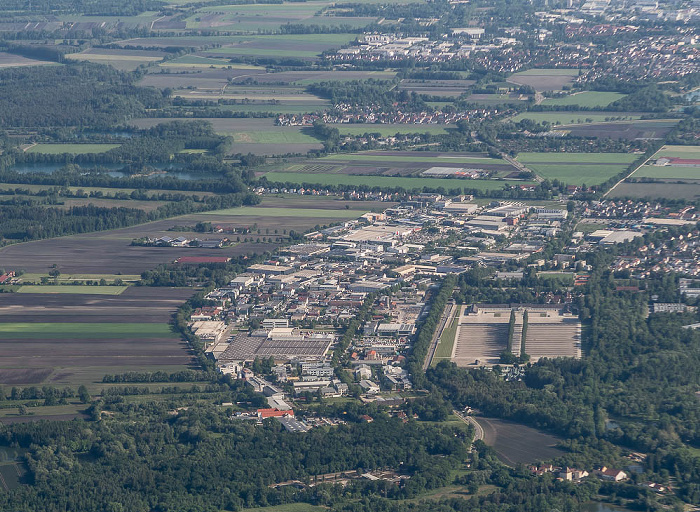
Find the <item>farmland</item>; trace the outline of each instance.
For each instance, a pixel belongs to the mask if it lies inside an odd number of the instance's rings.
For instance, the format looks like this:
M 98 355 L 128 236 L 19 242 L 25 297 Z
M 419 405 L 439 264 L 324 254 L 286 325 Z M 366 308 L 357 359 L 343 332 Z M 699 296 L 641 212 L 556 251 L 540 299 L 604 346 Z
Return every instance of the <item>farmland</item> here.
M 31 153 L 54 154 L 81 154 L 102 153 L 110 150 L 119 147 L 119 144 L 90 144 L 86 143 L 76 144 L 51 144 L 39 143 L 31 146 L 24 152 Z
M 559 438 L 519 424 L 493 418 L 476 417 L 476 419 L 484 431 L 484 442 L 494 448 L 502 462 L 514 467 L 517 463 L 530 464 L 540 461 L 554 458 L 563 455 L 564 451 L 555 446 L 561 442 Z
M 623 171 L 639 157 L 636 155 L 621 153 L 522 153 L 516 158 L 522 163 L 542 177 L 550 179 L 557 179 L 572 185 L 594 185 L 602 183 Z
M 528 119 L 540 123 L 546 122 L 555 125 L 572 125 L 607 122 L 613 120 L 636 120 L 642 117 L 638 114 L 633 114 L 621 112 L 573 111 L 564 111 L 560 112 L 554 111 L 549 112 L 525 112 L 517 115 L 511 120 L 518 122 L 524 119 Z
M 519 85 L 525 85 L 533 87 L 536 91 L 555 90 L 560 90 L 563 86 L 571 84 L 573 80 L 580 73 L 575 69 L 555 69 L 537 68 L 513 74 L 508 78 L 508 82 Z
M 186 368 L 191 359 L 186 346 L 168 325 L 171 315 L 184 299 L 194 292 L 190 289 L 165 289 L 129 288 L 119 296 L 107 295 L 0 294 L 0 384 L 33 384 L 46 383 L 56 385 L 98 384 L 104 374 L 131 371 L 173 371 Z
M 362 135 L 366 133 L 378 133 L 382 136 L 387 137 L 397 134 L 407 134 L 418 133 L 423 134 L 428 133 L 432 135 L 440 135 L 447 134 L 450 129 L 456 128 L 451 125 L 431 125 L 409 124 L 397 124 L 393 125 L 387 124 L 329 124 L 329 126 L 338 128 L 341 135 Z
M 676 199 L 682 199 L 692 201 L 700 200 L 700 183 L 667 183 L 657 182 L 653 183 L 627 182 L 621 183 L 610 192 L 609 197 L 616 198 L 651 199 L 657 198 Z
M 700 147 L 696 146 L 665 145 L 663 148 L 654 155 L 654 158 L 667 157 L 674 157 L 686 159 L 700 159 Z
M 678 120 L 668 119 L 670 120 L 639 120 L 628 122 L 615 121 L 617 122 L 597 123 L 599 122 L 570 125 L 566 126 L 566 131 L 573 136 L 584 137 L 608 138 L 631 140 L 659 140 L 664 138 L 678 122 Z
M 17 291 L 17 293 L 38 294 L 78 294 L 101 295 L 119 295 L 128 288 L 125 286 L 107 286 L 67 285 L 22 285 Z
M 386 206 L 390 203 L 356 202 L 317 197 L 289 198 L 270 197 L 265 199 L 261 205 L 251 208 L 241 215 L 238 209 L 181 216 L 126 228 L 87 234 L 83 234 L 11 245 L 0 249 L 0 255 L 4 268 L 45 275 L 56 263 L 61 275 L 84 274 L 139 274 L 161 263 L 169 263 L 182 256 L 221 256 L 236 257 L 240 255 L 265 252 L 277 246 L 275 242 L 270 242 L 274 229 L 279 232 L 274 238 L 279 241 L 283 232 L 293 231 L 302 232 L 323 221 L 322 216 L 307 213 L 314 210 L 330 210 L 346 212 L 345 204 L 351 209 L 346 218 L 359 215 L 380 204 Z M 256 225 L 260 232 L 252 234 L 233 246 L 221 248 L 155 247 L 131 246 L 132 240 L 144 237 L 156 238 L 174 234 L 168 230 L 176 226 L 193 226 L 199 221 L 241 227 L 251 227 Z M 188 232 L 178 232 L 181 236 L 202 237 L 202 233 Z M 265 214 L 266 208 L 279 208 L 269 214 Z M 360 205 L 364 208 L 362 212 L 354 211 Z
M 594 108 L 599 107 L 605 107 L 614 102 L 625 97 L 625 95 L 620 93 L 608 92 L 585 91 L 558 98 L 549 98 L 543 101 L 541 105 L 548 106 L 569 106 L 576 105 L 580 107 Z
M 167 54 L 163 52 L 155 51 L 111 49 L 101 49 L 91 48 L 79 53 L 67 54 L 67 59 L 75 61 L 85 61 L 102 64 L 107 64 L 117 69 L 127 71 L 132 71 L 143 65 L 162 60 Z
M 0 69 L 14 67 L 19 67 L 43 65 L 58 65 L 54 62 L 32 59 L 18 55 L 4 52 L 0 52 Z
M 299 185 L 305 183 L 323 186 L 349 185 L 373 187 L 403 188 L 409 190 L 421 189 L 425 187 L 453 189 L 455 188 L 474 189 L 485 191 L 502 189 L 506 182 L 494 180 L 473 180 L 430 178 L 422 178 L 352 175 L 317 173 L 269 172 L 263 175 L 269 182 L 294 183 Z

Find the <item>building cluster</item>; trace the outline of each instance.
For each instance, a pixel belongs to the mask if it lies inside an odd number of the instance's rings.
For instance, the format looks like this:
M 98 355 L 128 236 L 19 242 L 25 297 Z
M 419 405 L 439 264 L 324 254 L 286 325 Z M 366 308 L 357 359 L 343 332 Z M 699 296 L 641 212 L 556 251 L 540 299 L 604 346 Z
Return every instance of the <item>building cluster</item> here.
M 488 52 L 518 44 L 516 39 L 509 37 L 497 37 L 487 42 L 479 42 L 484 35 L 484 28 L 453 28 L 450 34 L 445 34 L 440 40 L 431 40 L 426 37 L 405 37 L 399 34 L 365 34 L 355 45 L 338 50 L 328 57 L 336 62 L 352 62 L 357 60 L 368 61 L 396 61 L 409 59 L 421 62 L 445 62 L 453 59 L 468 58 L 479 52 Z
M 310 126 L 317 122 L 332 124 L 413 124 L 419 125 L 432 124 L 454 124 L 462 120 L 469 120 L 489 118 L 499 112 L 499 108 L 477 108 L 452 112 L 444 112 L 440 110 L 413 112 L 405 112 L 400 109 L 385 111 L 379 106 L 374 105 L 364 106 L 357 106 L 340 104 L 334 106 L 332 111 L 321 114 L 282 114 L 277 117 L 276 124 L 282 126 Z M 371 126 L 366 130 L 371 133 Z
M 611 268 L 616 272 L 628 271 L 634 278 L 643 279 L 655 274 L 672 273 L 684 276 L 700 277 L 700 232 L 695 230 L 684 235 L 672 236 L 662 242 L 651 242 L 640 247 L 632 254 L 619 256 Z M 690 289 L 689 281 L 685 281 L 686 285 L 682 287 L 682 292 L 689 292 L 691 296 L 695 294 Z

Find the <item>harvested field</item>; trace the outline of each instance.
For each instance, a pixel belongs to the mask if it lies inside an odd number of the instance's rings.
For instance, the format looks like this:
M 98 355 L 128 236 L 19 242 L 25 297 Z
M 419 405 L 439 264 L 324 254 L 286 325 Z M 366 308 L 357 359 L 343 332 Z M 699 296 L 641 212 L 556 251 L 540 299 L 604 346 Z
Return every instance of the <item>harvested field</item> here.
M 652 199 L 657 198 L 696 200 L 700 199 L 700 182 L 691 183 L 687 182 L 679 183 L 675 182 L 665 183 L 660 182 L 648 183 L 640 183 L 622 182 L 610 192 L 609 197 L 614 198 Z
M 131 371 L 173 371 L 186 368 L 192 360 L 187 346 L 167 325 L 172 315 L 185 299 L 193 293 L 193 289 L 130 288 L 120 296 L 67 295 L 63 296 L 47 295 L 0 294 L 0 384 L 73 384 L 99 382 L 104 374 Z
M 260 242 L 260 238 L 270 238 L 274 229 L 303 232 L 324 220 L 318 216 L 295 216 L 286 211 L 279 215 L 265 215 L 263 211 L 258 214 L 256 208 L 275 207 L 284 208 L 293 205 L 283 198 L 275 198 L 250 210 L 248 215 L 217 213 L 192 214 L 121 229 L 49 239 L 6 246 L 0 249 L 0 256 L 6 269 L 24 270 L 31 273 L 46 274 L 55 263 L 62 274 L 139 274 L 161 263 L 169 263 L 182 256 L 219 256 L 236 257 L 243 254 L 260 253 L 276 247 L 276 243 Z M 250 240 L 230 247 L 208 249 L 200 248 L 130 246 L 133 239 L 147 237 L 157 238 L 173 234 L 167 230 L 177 225 L 193 226 L 200 221 L 242 227 L 250 227 L 256 224 L 262 233 L 240 237 Z M 342 210 L 347 203 L 352 209 L 358 209 L 367 203 L 337 201 L 333 203 L 315 203 L 316 205 L 327 204 L 325 208 Z M 181 232 L 182 236 L 201 237 L 201 233 Z M 311 208 L 310 203 L 303 203 L 305 208 Z M 326 198 L 319 198 L 320 201 L 333 201 Z
M 622 121 L 639 120 L 642 115 L 634 113 L 614 112 L 582 111 L 551 111 L 549 112 L 524 112 L 517 115 L 512 118 L 513 122 L 518 122 L 524 119 L 529 119 L 539 123 L 547 122 L 553 125 L 561 125 L 567 129 L 569 129 L 571 125 L 575 126 L 587 124 L 600 123 L 615 121 Z
M 686 159 L 700 159 L 700 147 L 696 146 L 667 145 L 666 145 L 654 155 L 655 158 L 666 157 L 674 157 Z
M 530 464 L 540 461 L 544 461 L 562 456 L 565 452 L 555 446 L 562 440 L 554 436 L 539 431 L 530 427 L 507 421 L 493 418 L 475 417 L 484 432 L 484 442 L 494 448 L 502 462 L 514 467 L 517 463 Z
M 211 91 L 212 94 L 221 92 L 223 87 L 228 84 L 229 79 L 233 79 L 240 77 L 246 78 L 250 77 L 254 78 L 258 75 L 264 76 L 266 72 L 265 68 L 260 67 L 254 68 L 239 68 L 235 67 L 232 69 L 200 69 L 190 72 L 177 73 L 163 72 L 155 72 L 147 74 L 140 80 L 139 85 L 144 86 L 153 87 L 161 89 L 170 88 L 175 90 L 193 88 L 198 90 Z
M 571 84 L 576 76 L 578 76 L 579 71 L 575 69 L 532 69 L 514 74 L 509 77 L 507 81 L 519 85 L 525 85 L 533 87 L 536 91 L 557 90 L 561 90 L 563 86 Z
M 12 67 L 20 67 L 44 65 L 59 65 L 54 62 L 32 59 L 22 56 L 4 52 L 0 52 L 0 69 Z
M 124 71 L 132 71 L 145 64 L 162 60 L 168 54 L 160 51 L 130 50 L 91 48 L 79 53 L 67 54 L 66 58 L 70 60 L 79 61 L 87 61 L 95 63 L 110 65 L 116 69 Z
M 596 123 L 567 126 L 566 129 L 572 136 L 585 137 L 608 138 L 631 140 L 659 140 L 664 138 L 678 122 L 678 120 L 640 120 L 632 122 Z

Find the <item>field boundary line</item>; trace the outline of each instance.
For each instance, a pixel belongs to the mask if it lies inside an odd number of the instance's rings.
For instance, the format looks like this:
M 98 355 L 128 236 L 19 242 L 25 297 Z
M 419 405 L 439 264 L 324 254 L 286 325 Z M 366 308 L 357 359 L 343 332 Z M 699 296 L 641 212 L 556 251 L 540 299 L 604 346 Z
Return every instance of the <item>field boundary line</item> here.
M 656 154 L 662 150 L 665 145 L 664 145 L 646 159 L 629 174 L 621 179 L 602 196 L 604 198 L 608 196 L 616 187 L 629 178 L 643 166 L 653 158 Z

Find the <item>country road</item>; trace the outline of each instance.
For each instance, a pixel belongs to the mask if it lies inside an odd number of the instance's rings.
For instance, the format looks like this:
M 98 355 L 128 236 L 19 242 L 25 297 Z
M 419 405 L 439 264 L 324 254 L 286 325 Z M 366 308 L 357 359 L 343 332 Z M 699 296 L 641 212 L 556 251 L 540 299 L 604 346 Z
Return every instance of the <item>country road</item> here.
M 475 429 L 475 433 L 473 441 L 482 440 L 484 439 L 484 431 L 480 424 L 471 416 L 464 415 L 456 410 L 453 410 L 453 413 L 465 423 L 472 425 Z
M 423 371 L 426 371 L 431 365 L 441 336 L 449 321 L 454 316 L 454 311 L 458 306 L 455 304 L 448 304 L 449 307 L 446 307 L 440 320 L 439 326 L 435 331 L 432 338 L 429 350 L 423 365 Z

